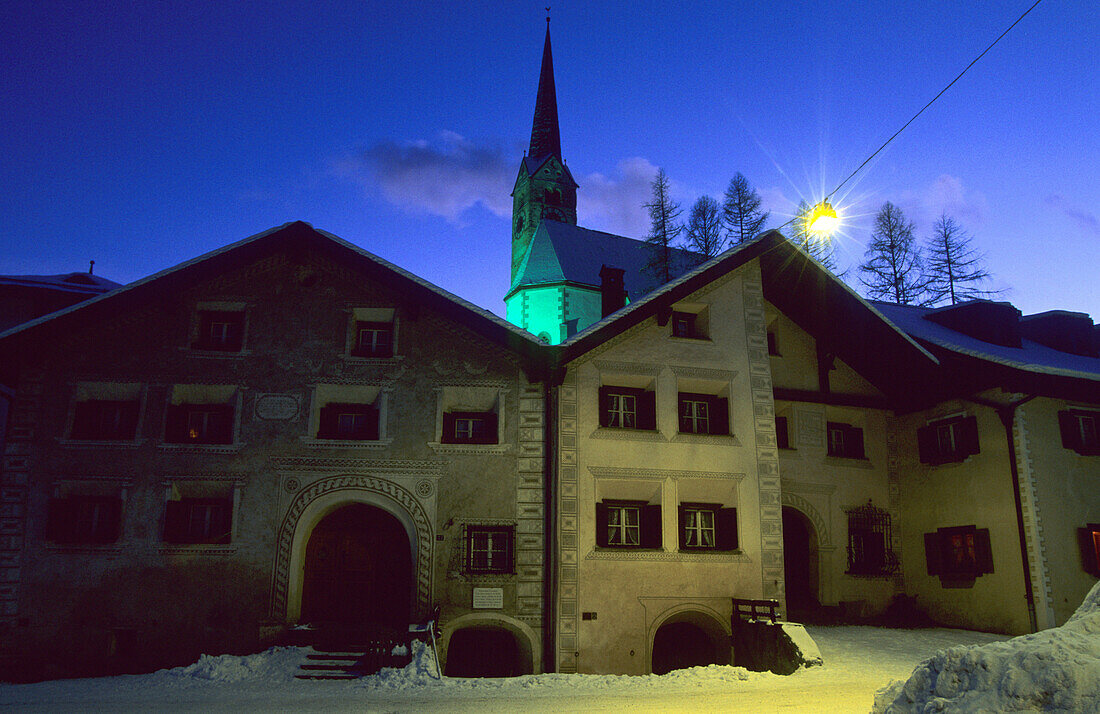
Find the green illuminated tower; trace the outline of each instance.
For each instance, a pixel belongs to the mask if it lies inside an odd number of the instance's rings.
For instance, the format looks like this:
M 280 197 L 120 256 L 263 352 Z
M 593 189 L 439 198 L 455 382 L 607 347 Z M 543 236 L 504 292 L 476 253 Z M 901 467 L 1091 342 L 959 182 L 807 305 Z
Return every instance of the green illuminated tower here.
M 561 147 L 548 18 L 529 151 L 523 159 L 513 191 L 513 212 L 511 266 L 511 284 L 516 285 L 522 264 L 538 226 L 544 218 L 576 225 L 576 183 L 561 158 Z

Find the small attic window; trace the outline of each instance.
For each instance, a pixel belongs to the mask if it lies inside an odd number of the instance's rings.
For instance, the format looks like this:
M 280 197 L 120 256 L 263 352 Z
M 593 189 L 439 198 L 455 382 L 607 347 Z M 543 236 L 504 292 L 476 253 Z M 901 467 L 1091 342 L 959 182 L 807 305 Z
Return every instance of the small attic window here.
M 706 305 L 698 304 L 680 304 L 673 307 L 669 319 L 671 326 L 670 335 L 675 338 L 688 339 L 698 339 L 705 340 L 709 338 L 709 317 Z

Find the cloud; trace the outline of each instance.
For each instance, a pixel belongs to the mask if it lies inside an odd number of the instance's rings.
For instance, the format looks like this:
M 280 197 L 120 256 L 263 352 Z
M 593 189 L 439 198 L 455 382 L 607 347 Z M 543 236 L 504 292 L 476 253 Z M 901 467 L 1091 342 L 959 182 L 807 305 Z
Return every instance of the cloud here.
M 1075 223 L 1085 232 L 1100 236 L 1100 219 L 1094 214 L 1071 204 L 1062 195 L 1054 194 L 1044 198 L 1044 203 L 1058 211 Z
M 621 235 L 642 238 L 649 232 L 649 217 L 643 205 L 651 198 L 651 183 L 659 170 L 645 158 L 633 157 L 619 162 L 612 177 L 595 172 L 577 180 L 582 185 L 578 193 L 578 211 L 580 222 L 585 226 Z
M 359 155 L 337 162 L 334 167 L 338 174 L 356 178 L 378 188 L 389 202 L 404 209 L 438 215 L 453 223 L 459 223 L 463 212 L 478 204 L 500 217 L 511 217 L 510 191 L 518 163 L 506 158 L 506 153 L 498 146 L 477 144 L 454 132 L 442 131 L 433 141 L 421 140 L 406 142 L 382 141 L 367 149 Z
M 918 234 L 929 229 L 941 215 L 945 213 L 956 220 L 966 229 L 970 231 L 980 229 L 984 224 L 989 209 L 984 193 L 966 189 L 959 178 L 943 173 L 931 185 L 921 190 L 904 192 L 894 201 L 916 225 Z

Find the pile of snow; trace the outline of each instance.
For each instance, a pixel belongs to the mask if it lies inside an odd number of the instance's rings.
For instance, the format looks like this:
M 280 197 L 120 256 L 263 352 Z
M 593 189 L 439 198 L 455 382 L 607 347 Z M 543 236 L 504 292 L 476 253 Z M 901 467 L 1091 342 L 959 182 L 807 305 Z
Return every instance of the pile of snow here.
M 949 708 L 954 711 L 1062 711 L 1071 712 L 1100 711 L 1100 583 L 1096 583 L 1074 615 L 1063 626 L 1001 642 L 942 650 L 919 665 L 906 682 L 895 681 L 875 694 L 874 712 L 942 711 Z
M 215 656 L 204 654 L 193 664 L 177 668 L 161 670 L 149 676 L 168 680 L 182 680 L 189 679 L 228 683 L 258 680 L 273 681 L 292 681 L 306 655 L 306 648 L 294 647 L 273 647 L 265 651 L 255 654 L 242 656 L 234 655 L 221 655 Z

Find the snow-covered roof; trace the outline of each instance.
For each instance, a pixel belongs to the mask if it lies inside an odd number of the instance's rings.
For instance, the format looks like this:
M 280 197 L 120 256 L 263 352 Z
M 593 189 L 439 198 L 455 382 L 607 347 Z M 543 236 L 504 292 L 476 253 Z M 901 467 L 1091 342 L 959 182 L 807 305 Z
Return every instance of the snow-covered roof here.
M 1100 381 L 1100 358 L 1078 355 L 1057 350 L 1026 338 L 1020 338 L 1021 347 L 1004 346 L 984 341 L 960 332 L 927 318 L 943 310 L 874 301 L 872 305 L 892 322 L 915 338 L 956 353 L 1000 364 L 1024 371 L 1050 375 L 1080 378 Z
M 651 272 L 645 268 L 654 248 L 643 241 L 551 220 L 543 220 L 537 229 L 522 263 L 513 290 L 519 287 L 551 283 L 569 282 L 597 287 L 601 285 L 600 270 L 605 265 L 624 270 L 624 286 L 631 301 L 637 301 L 660 285 Z M 702 255 L 674 247 L 671 251 L 671 272 L 674 279 L 699 266 Z
M 11 286 L 41 288 L 64 292 L 92 293 L 109 291 L 118 288 L 120 284 L 97 275 L 85 272 L 70 273 L 54 275 L 0 275 L 0 286 Z

